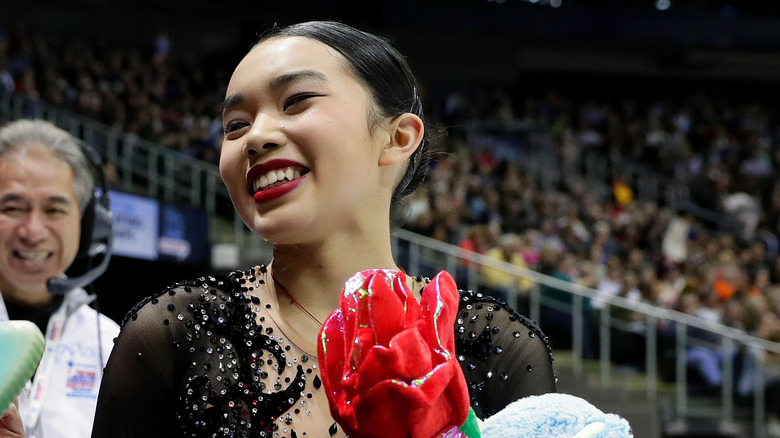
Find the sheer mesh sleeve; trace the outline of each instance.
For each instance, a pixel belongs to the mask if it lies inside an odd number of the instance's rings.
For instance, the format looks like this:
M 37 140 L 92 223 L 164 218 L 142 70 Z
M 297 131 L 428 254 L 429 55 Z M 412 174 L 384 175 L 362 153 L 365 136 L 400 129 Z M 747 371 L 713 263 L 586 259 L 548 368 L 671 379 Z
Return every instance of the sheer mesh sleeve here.
M 205 277 L 180 283 L 143 302 L 127 316 L 108 363 L 99 394 L 93 437 L 225 437 L 244 438 L 272 436 L 281 413 L 288 412 L 281 420 L 286 426 L 292 418 L 289 412 L 304 394 L 307 372 L 312 373 L 312 367 L 302 367 L 309 359 L 304 356 L 296 366 L 288 366 L 286 354 L 290 346 L 274 335 L 273 327 L 256 325 L 255 314 L 249 304 L 259 306 L 260 299 L 243 293 L 250 289 L 242 272 L 227 276 Z M 319 388 L 316 377 L 311 387 Z
M 513 401 L 527 396 L 555 392 L 555 378 L 552 366 L 552 352 L 545 336 L 534 322 L 512 310 L 502 302 L 492 297 L 468 291 L 461 291 L 460 311 L 455 326 L 456 352 L 468 383 L 472 407 L 478 417 L 484 419 L 501 410 Z
M 176 308 L 185 308 L 190 297 L 184 294 L 166 294 L 148 299 L 127 315 L 109 358 L 100 389 L 92 437 L 140 437 L 147 438 L 175 436 L 174 427 L 177 421 L 174 413 L 175 399 L 176 352 L 174 345 L 181 332 L 181 324 L 176 318 Z

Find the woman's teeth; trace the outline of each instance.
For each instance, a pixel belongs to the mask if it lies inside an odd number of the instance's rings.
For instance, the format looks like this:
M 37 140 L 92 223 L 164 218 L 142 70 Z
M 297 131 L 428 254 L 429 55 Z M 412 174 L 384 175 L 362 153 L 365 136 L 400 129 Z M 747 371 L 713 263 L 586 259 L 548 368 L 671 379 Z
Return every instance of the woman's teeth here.
M 291 167 L 273 170 L 262 176 L 254 182 L 254 191 L 258 191 L 274 187 L 284 182 L 299 178 L 301 175 L 300 171 Z

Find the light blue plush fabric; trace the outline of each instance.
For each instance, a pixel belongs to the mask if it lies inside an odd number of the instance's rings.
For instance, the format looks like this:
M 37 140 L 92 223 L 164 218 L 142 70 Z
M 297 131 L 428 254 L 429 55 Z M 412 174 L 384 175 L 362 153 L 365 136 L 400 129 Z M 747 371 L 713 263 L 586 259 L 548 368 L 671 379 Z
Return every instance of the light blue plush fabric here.
M 487 419 L 480 427 L 481 436 L 487 438 L 522 438 L 526 437 L 541 438 L 551 437 L 562 438 L 628 438 L 633 436 L 629 423 L 618 415 L 603 412 L 582 398 L 567 394 L 551 393 L 538 396 L 531 396 L 515 401 L 501 411 Z

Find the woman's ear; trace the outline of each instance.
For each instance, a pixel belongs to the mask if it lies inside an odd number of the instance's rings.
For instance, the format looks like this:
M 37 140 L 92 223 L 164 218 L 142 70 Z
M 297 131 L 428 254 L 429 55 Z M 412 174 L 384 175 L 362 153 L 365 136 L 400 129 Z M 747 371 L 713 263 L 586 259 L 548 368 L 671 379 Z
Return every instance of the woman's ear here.
M 378 164 L 381 166 L 391 166 L 406 161 L 414 152 L 420 144 L 423 138 L 425 128 L 422 120 L 417 115 L 410 113 L 405 113 L 392 120 L 388 131 L 390 135 L 388 143 L 384 147 L 380 155 Z

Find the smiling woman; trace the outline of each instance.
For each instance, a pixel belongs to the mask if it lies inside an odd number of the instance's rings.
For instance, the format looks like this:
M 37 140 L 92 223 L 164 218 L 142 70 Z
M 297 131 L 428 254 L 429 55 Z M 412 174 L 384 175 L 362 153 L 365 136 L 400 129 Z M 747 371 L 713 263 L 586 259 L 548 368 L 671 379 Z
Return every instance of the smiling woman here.
M 496 300 L 471 292 L 458 292 L 446 275 L 434 281 L 405 275 L 393 259 L 390 236 L 391 218 L 398 215 L 401 199 L 418 187 L 427 167 L 428 137 L 415 79 L 404 59 L 386 40 L 339 23 L 311 22 L 270 30 L 237 65 L 229 83 L 223 111 L 224 138 L 219 169 L 237 212 L 249 228 L 274 245 L 273 261 L 221 277 L 204 277 L 176 285 L 145 300 L 128 315 L 108 365 L 96 417 L 94 437 L 232 436 L 259 437 L 346 436 L 408 436 L 439 435 L 464 422 L 470 406 L 479 417 L 487 417 L 520 397 L 555 391 L 549 347 L 537 326 Z M 333 401 L 341 358 L 325 357 L 325 338 L 334 339 L 340 325 L 354 319 L 333 316 L 364 304 L 374 307 L 386 321 L 381 330 L 389 340 L 407 308 L 410 324 L 428 328 L 403 330 L 405 340 L 391 341 L 399 355 L 382 379 L 373 365 L 364 368 L 378 388 L 402 381 L 419 398 L 414 410 L 391 411 L 406 418 L 384 417 L 381 421 L 397 421 L 412 428 L 354 420 L 338 414 Z M 393 279 L 392 291 L 377 280 L 346 294 L 345 283 L 355 285 L 362 276 Z M 392 306 L 393 312 L 381 312 L 396 293 L 407 304 Z M 416 350 L 401 348 L 419 336 L 427 337 Z M 432 355 L 430 369 L 417 354 L 403 355 L 410 350 Z M 319 373 L 325 360 L 331 365 L 327 377 Z M 365 348 L 387 346 L 371 343 L 362 331 Z M 395 406 L 405 407 L 404 400 L 394 399 Z M 358 301 L 340 302 L 347 294 Z M 443 406 L 458 406 L 431 415 Z M 382 363 L 377 356 L 366 363 Z M 374 297 L 364 303 L 358 297 Z M 327 318 L 330 330 L 322 330 Z

